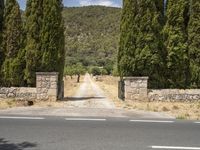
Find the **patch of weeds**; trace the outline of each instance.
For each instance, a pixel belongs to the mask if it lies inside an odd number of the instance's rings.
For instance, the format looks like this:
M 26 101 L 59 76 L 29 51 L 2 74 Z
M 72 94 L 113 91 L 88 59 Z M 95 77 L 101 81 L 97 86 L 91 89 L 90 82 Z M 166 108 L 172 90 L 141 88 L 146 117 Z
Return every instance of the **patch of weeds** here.
M 171 108 L 174 110 L 178 110 L 179 108 L 179 107 L 175 105 Z
M 189 119 L 190 118 L 190 114 L 186 113 L 185 114 L 177 116 L 176 119 L 183 120 Z
M 169 111 L 170 111 L 167 107 L 163 106 L 165 107 L 162 107 L 162 111 L 166 111 L 164 112 Z
M 8 101 L 6 102 L 9 108 L 11 108 L 15 106 L 16 105 L 16 101 Z
M 176 119 L 181 120 L 185 120 L 187 118 L 185 116 L 181 115 L 179 116 L 177 116 Z
M 151 105 L 147 104 L 147 111 L 148 111 L 152 110 L 150 108 L 150 106 Z
M 158 109 L 156 108 L 153 109 L 154 112 L 158 112 Z
M 191 114 L 187 113 L 184 115 L 188 118 L 191 116 L 189 115 Z
M 200 101 L 197 105 L 197 108 L 200 109 Z

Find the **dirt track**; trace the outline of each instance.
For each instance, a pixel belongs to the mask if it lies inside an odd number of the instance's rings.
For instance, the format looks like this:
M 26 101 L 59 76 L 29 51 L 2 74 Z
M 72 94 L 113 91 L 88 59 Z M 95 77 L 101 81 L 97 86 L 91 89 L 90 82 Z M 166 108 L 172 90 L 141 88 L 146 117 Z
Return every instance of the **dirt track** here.
M 104 108 L 111 109 L 115 108 L 115 106 L 113 102 L 106 97 L 104 93 L 100 88 L 91 78 L 89 74 L 86 74 L 84 80 L 84 81 L 80 86 L 80 87 L 76 93 L 75 96 L 68 98 L 70 100 L 66 102 L 66 105 L 70 107 L 87 108 Z

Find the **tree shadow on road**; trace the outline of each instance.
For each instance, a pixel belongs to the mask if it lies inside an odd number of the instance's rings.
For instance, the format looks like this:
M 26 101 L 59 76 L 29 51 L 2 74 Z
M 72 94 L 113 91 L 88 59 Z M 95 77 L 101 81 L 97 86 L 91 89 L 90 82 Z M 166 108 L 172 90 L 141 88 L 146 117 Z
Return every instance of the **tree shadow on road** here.
M 81 101 L 93 99 L 103 99 L 106 97 L 66 97 L 62 100 L 65 101 Z
M 24 150 L 28 148 L 32 148 L 37 147 L 37 144 L 35 143 L 31 143 L 26 141 L 21 143 L 13 143 L 6 140 L 2 138 L 0 138 L 0 150 Z

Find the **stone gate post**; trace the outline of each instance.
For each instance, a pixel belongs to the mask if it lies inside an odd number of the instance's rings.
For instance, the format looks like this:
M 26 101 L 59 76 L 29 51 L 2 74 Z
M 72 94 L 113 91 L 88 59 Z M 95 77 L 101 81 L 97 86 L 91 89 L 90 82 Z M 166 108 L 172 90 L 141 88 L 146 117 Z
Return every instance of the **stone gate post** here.
M 138 101 L 148 101 L 148 77 L 124 77 L 124 98 L 125 100 Z
M 36 75 L 36 84 L 37 96 L 37 100 L 49 100 L 56 101 L 58 96 L 58 73 L 56 72 L 37 72 Z

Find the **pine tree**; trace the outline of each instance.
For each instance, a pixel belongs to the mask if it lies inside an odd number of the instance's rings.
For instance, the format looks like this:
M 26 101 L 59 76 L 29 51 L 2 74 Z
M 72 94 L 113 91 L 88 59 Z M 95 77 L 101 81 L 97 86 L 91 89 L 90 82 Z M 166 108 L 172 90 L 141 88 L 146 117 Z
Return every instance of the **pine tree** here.
M 4 53 L 2 47 L 2 39 L 3 25 L 3 19 L 4 5 L 4 0 L 0 0 L 0 86 L 2 86 L 2 76 L 1 67 L 3 63 L 4 59 Z
M 6 0 L 5 8 L 3 34 L 3 46 L 5 53 L 5 59 L 2 70 L 3 72 L 5 84 L 7 86 L 19 86 L 20 82 L 21 84 L 21 80 L 20 78 L 22 74 L 21 70 L 17 67 L 20 67 L 17 61 L 18 61 L 17 58 L 19 52 L 21 48 L 21 40 L 22 26 L 21 13 L 19 7 L 19 6 L 16 0 Z
M 190 65 L 191 75 L 192 75 L 191 79 L 192 85 L 193 87 L 200 88 L 200 1 L 198 0 L 191 0 L 190 7 L 190 17 L 188 29 L 188 41 L 189 47 Z
M 168 76 L 167 78 L 169 82 L 169 87 L 174 88 L 186 88 L 189 84 L 189 60 L 188 56 L 187 39 L 187 34 L 186 30 L 187 24 L 187 18 L 188 0 L 175 0 L 177 1 L 172 0 L 168 0 L 167 7 L 166 18 L 167 16 L 167 21 L 163 31 L 164 34 L 165 46 L 168 52 L 167 61 Z
M 65 59 L 64 40 L 64 23 L 62 17 L 62 8 L 63 10 L 62 0 L 50 0 L 52 1 L 47 0 L 43 0 L 43 15 L 42 26 L 41 39 L 42 45 L 41 47 L 43 56 L 42 57 L 42 67 L 43 71 L 50 72 L 55 72 L 53 71 L 59 72 L 59 88 L 61 87 L 63 79 L 64 67 L 64 62 L 65 64 L 64 57 Z M 59 89 L 59 94 L 60 96 L 61 89 Z
M 137 6 L 137 0 L 124 0 L 123 2 L 123 6 L 121 22 L 121 29 L 120 42 L 118 54 L 118 68 L 119 74 L 121 78 L 125 76 L 132 76 L 136 75 L 135 72 L 136 67 L 135 66 L 135 59 L 136 41 L 138 29 L 138 25 L 136 21 L 136 16 L 138 11 Z
M 28 0 L 25 14 L 25 21 L 26 19 L 25 26 L 25 30 L 24 28 L 26 35 L 25 45 L 26 57 L 26 64 L 25 75 L 25 79 L 29 87 L 30 86 L 35 86 L 36 82 L 36 72 L 38 71 L 42 71 L 41 68 L 42 51 L 41 48 L 41 34 L 42 22 L 43 12 L 42 10 L 43 0 Z

